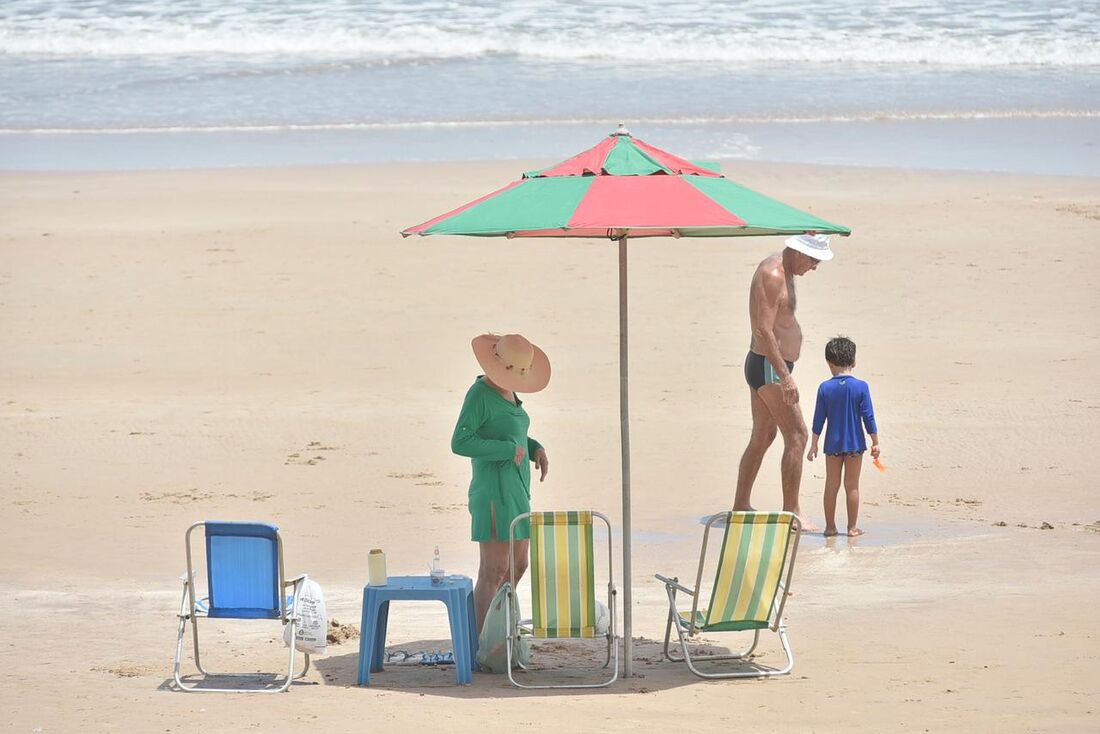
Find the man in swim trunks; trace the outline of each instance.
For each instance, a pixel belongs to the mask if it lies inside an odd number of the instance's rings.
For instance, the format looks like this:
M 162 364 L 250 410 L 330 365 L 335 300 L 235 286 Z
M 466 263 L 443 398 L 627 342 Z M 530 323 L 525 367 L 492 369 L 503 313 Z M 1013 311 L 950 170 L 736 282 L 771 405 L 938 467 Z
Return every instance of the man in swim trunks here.
M 802 347 L 802 332 L 795 316 L 796 298 L 794 278 L 816 269 L 818 264 L 833 258 L 828 237 L 823 235 L 800 235 L 786 239 L 783 252 L 767 257 L 758 267 L 751 282 L 749 309 L 752 336 L 745 364 L 745 376 L 750 388 L 753 427 L 749 443 L 740 461 L 733 510 L 751 510 L 751 492 L 765 454 L 778 433 L 782 433 L 784 445 L 781 467 L 783 510 L 793 512 L 801 518 L 799 495 L 803 456 L 808 439 L 808 432 L 799 405 L 799 392 L 792 373 Z M 811 529 L 803 518 L 803 529 Z

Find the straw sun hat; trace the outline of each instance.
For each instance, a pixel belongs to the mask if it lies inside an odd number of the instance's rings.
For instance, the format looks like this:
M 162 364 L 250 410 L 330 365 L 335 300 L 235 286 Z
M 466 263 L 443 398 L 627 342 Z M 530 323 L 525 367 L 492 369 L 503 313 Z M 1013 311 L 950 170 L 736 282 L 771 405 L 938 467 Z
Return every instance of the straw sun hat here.
M 551 371 L 549 360 L 544 352 L 521 335 L 515 334 L 503 335 L 485 334 L 472 339 L 472 349 L 486 376 L 495 384 L 508 390 L 521 393 L 531 393 L 540 391 L 546 387 L 550 379 Z

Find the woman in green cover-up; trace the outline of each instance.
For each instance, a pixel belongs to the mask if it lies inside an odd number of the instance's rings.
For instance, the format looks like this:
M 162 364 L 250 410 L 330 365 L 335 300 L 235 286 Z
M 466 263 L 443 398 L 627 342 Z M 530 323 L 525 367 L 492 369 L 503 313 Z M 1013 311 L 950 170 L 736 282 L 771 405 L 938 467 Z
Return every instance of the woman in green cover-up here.
M 545 479 L 549 466 L 545 449 L 527 433 L 531 421 L 516 393 L 538 392 L 547 386 L 550 376 L 550 365 L 545 353 L 520 335 L 499 335 L 486 334 L 473 339 L 472 348 L 485 374 L 477 377 L 466 395 L 451 442 L 452 452 L 472 459 L 472 479 L 468 494 L 473 540 L 480 545 L 480 565 L 474 593 L 477 625 L 480 630 L 492 598 L 509 576 L 509 527 L 516 516 L 530 511 L 531 461 L 540 469 L 540 481 Z M 517 580 L 527 568 L 529 528 L 526 520 L 516 527 L 515 560 Z

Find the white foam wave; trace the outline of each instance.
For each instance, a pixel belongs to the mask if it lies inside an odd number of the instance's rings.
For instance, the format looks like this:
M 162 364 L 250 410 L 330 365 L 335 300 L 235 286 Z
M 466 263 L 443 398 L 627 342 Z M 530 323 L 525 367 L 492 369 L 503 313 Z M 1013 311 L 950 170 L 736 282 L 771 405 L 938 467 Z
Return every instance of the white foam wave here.
M 643 35 L 606 34 L 583 28 L 532 32 L 503 29 L 450 29 L 433 25 L 342 27 L 291 23 L 275 28 L 228 24 L 211 27 L 121 19 L 104 26 L 10 28 L 0 24 L 0 56 L 79 58 L 228 56 L 291 59 L 342 59 L 373 63 L 423 62 L 503 57 L 562 62 L 681 63 L 796 63 L 823 64 L 844 63 L 975 67 L 1058 66 L 1071 67 L 1100 66 L 1100 45 L 1095 36 L 1046 32 L 992 36 L 928 30 L 900 36 L 889 29 L 760 28 L 719 33 L 699 28 L 656 29 Z
M 64 128 L 29 127 L 25 128 L 0 128 L 0 135 L 32 134 L 37 135 L 106 135 L 208 133 L 247 133 L 349 131 L 439 129 L 482 129 L 519 127 L 604 125 L 611 129 L 620 121 L 609 118 L 546 118 L 542 119 L 405 121 L 286 124 L 194 125 L 128 127 Z M 755 116 L 663 117 L 631 118 L 629 126 L 648 125 L 677 126 L 703 126 L 741 124 L 791 124 L 990 120 L 1013 119 L 1100 119 L 1100 110 L 976 110 L 945 112 L 878 112 L 850 114 L 796 116 Z

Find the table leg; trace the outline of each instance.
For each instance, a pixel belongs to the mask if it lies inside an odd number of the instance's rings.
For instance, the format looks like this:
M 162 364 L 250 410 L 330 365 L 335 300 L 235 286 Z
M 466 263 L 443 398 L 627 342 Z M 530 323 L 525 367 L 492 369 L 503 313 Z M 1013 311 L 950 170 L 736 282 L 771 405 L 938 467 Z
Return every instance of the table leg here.
M 470 625 L 467 618 L 466 609 L 465 595 L 458 590 L 453 590 L 448 595 L 446 603 L 449 618 L 453 651 L 455 660 L 456 678 L 459 684 L 472 684 L 472 661 L 470 653 L 469 634 Z
M 376 627 L 376 608 L 368 590 L 364 590 L 360 629 L 361 631 L 359 650 L 357 678 L 357 685 L 364 685 L 369 684 L 371 663 L 374 654 L 373 645 L 375 635 L 371 633 Z
M 467 616 L 469 622 L 470 636 L 470 645 L 471 669 L 476 671 L 477 667 L 476 662 L 479 645 L 479 636 L 480 632 L 477 628 L 476 621 L 476 612 L 473 594 L 472 590 L 465 591 Z
M 379 602 L 376 617 L 376 623 L 375 640 L 373 648 L 373 653 L 371 657 L 371 672 L 379 672 L 383 670 L 388 619 L 389 600 Z

